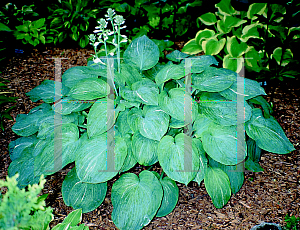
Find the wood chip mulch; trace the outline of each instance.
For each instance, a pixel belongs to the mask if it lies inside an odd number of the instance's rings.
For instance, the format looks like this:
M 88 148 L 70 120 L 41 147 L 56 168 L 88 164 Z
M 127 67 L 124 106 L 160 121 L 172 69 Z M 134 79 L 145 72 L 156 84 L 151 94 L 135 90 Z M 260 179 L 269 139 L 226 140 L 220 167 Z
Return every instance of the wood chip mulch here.
M 193 181 L 187 186 L 178 183 L 180 190 L 179 201 L 174 211 L 165 217 L 159 218 L 154 218 L 150 224 L 143 229 L 159 229 L 195 230 L 202 229 L 248 229 L 262 222 L 271 222 L 284 225 L 284 218 L 286 214 L 300 216 L 300 145 L 299 119 L 300 115 L 299 105 L 299 80 L 292 82 L 286 86 L 281 85 L 271 88 L 274 92 L 274 98 L 265 97 L 274 104 L 274 115 L 297 150 L 288 155 L 281 155 L 265 152 L 260 163 L 265 172 L 255 173 L 249 172 L 245 174 L 245 181 L 240 191 L 231 197 L 230 201 L 220 210 L 214 207 L 209 196 L 206 191 L 203 183 L 199 186 Z M 86 65 L 86 60 L 94 51 L 85 49 L 67 49 L 49 48 L 41 51 L 35 50 L 27 56 L 15 57 L 11 59 L 6 67 L 2 72 L 1 77 L 10 80 L 9 88 L 14 92 L 12 96 L 18 97 L 16 107 L 11 114 L 14 118 L 21 113 L 27 113 L 42 102 L 33 103 L 25 94 L 46 79 L 54 80 L 54 57 L 69 58 L 62 61 L 62 72 L 73 66 Z M 72 163 L 63 170 L 48 177 L 43 193 L 49 193 L 46 204 L 52 207 L 55 218 L 51 225 L 51 227 L 63 221 L 66 215 L 72 211 L 72 207 L 67 207 L 64 203 L 60 189 L 63 180 L 68 171 L 73 167 Z M 112 181 L 108 183 L 109 187 L 106 198 L 100 207 L 89 213 L 83 214 L 82 222 L 92 229 L 116 229 L 111 220 L 112 207 L 110 197 Z M 11 161 L 7 150 L 9 142 L 19 137 L 11 131 L 11 126 L 16 122 L 5 120 L 6 127 L 4 132 L 0 131 L 0 139 L 1 143 L 0 152 L 0 179 L 5 179 L 8 167 Z M 137 168 L 135 172 L 139 172 L 142 168 Z

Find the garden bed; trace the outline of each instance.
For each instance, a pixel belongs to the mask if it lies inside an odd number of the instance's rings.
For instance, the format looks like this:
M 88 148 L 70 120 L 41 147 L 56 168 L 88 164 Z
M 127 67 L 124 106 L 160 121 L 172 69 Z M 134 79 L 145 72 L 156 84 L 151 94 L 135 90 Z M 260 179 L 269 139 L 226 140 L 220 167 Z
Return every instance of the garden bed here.
M 179 183 L 180 192 L 179 201 L 174 211 L 165 217 L 154 219 L 145 229 L 248 229 L 262 222 L 273 222 L 284 225 L 284 217 L 287 213 L 298 216 L 300 215 L 300 144 L 299 120 L 300 114 L 298 79 L 278 86 L 269 88 L 267 94 L 274 90 L 273 98 L 266 97 L 268 101 L 272 101 L 274 106 L 273 116 L 277 119 L 287 136 L 297 149 L 288 155 L 281 155 L 264 152 L 262 159 L 260 163 L 265 172 L 258 173 L 246 172 L 244 184 L 238 193 L 232 196 L 228 203 L 221 209 L 216 209 L 206 191 L 203 182 L 199 188 L 196 182 L 191 182 L 188 187 Z M 54 57 L 69 58 L 62 61 L 62 73 L 72 66 L 85 65 L 87 59 L 94 51 L 85 49 L 74 50 L 50 48 L 42 51 L 35 50 L 31 55 L 12 58 L 2 73 L 2 77 L 11 81 L 7 86 L 15 93 L 11 96 L 18 97 L 16 107 L 11 114 L 14 118 L 21 113 L 27 113 L 34 107 L 42 103 L 33 103 L 25 94 L 46 79 L 54 80 Z M 62 171 L 47 177 L 44 193 L 49 193 L 47 200 L 47 205 L 52 207 L 55 218 L 51 226 L 63 221 L 64 217 L 73 210 L 64 204 L 60 189 L 64 177 L 74 165 L 69 165 Z M 111 220 L 112 205 L 110 199 L 110 192 L 113 181 L 108 182 L 108 191 L 105 199 L 101 206 L 89 213 L 83 214 L 83 222 L 92 229 L 116 229 Z M 9 142 L 19 137 L 10 130 L 15 121 L 5 121 L 6 129 L 1 134 L 1 148 L 0 179 L 4 179 L 7 174 L 7 169 L 11 161 L 7 149 Z M 136 168 L 130 172 L 139 172 L 142 168 Z M 153 169 L 160 171 L 159 167 Z

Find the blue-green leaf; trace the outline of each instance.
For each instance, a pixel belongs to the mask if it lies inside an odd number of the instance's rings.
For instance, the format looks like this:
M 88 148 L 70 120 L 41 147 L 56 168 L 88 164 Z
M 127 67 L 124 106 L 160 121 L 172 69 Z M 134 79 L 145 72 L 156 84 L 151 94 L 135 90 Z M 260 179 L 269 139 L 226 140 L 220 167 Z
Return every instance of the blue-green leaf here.
M 156 215 L 158 217 L 166 216 L 167 215 L 172 212 L 176 205 L 178 200 L 179 194 L 179 189 L 177 185 L 173 180 L 168 177 L 165 177 L 161 180 L 160 181 L 163 188 L 163 198 L 162 203 Z
M 185 89 L 181 88 L 173 88 L 167 93 L 166 91 L 162 91 L 158 99 L 159 105 L 161 109 L 172 117 L 176 119 L 181 121 L 185 121 Z M 197 103 L 193 100 L 192 109 L 192 120 L 196 120 L 195 119 L 198 113 L 198 107 Z
M 133 229 L 138 230 L 149 224 L 155 215 L 161 204 L 163 196 L 163 191 L 162 187 L 160 183 L 154 174 L 148 171 L 142 171 L 138 176 L 132 173 L 128 173 L 121 176 L 113 185 L 111 195 L 112 204 L 113 206 L 112 219 L 115 225 L 120 229 L 127 230 L 131 230 Z
M 226 69 L 212 67 L 208 67 L 202 73 L 198 74 L 194 74 L 192 77 L 192 83 L 193 87 L 202 91 L 213 92 L 219 92 L 224 90 L 228 88 L 232 85 L 235 80 L 236 73 Z
M 61 188 L 62 192 L 63 199 L 66 205 L 70 206 L 74 209 L 82 209 L 82 212 L 85 213 L 92 211 L 101 205 L 105 197 L 107 189 L 107 183 L 87 183 L 80 181 L 76 173 L 76 168 L 74 167 L 67 175 L 64 180 Z M 79 221 L 76 225 L 80 222 Z
M 211 198 L 213 203 L 216 208 L 221 208 L 227 203 L 230 198 L 231 194 L 230 182 L 228 177 L 226 173 L 222 170 L 219 168 L 208 167 L 205 174 L 204 181 L 205 187 L 208 193 Z
M 200 104 L 200 109 L 204 115 L 216 123 L 225 126 L 230 126 L 235 125 L 246 122 L 250 119 L 252 110 L 248 103 L 244 101 L 244 106 L 242 111 L 237 111 L 237 102 L 235 101 L 231 101 L 227 100 L 219 94 L 217 93 L 206 93 L 206 92 L 201 95 L 199 106 Z M 242 120 L 238 120 L 238 113 L 244 113 L 244 119 Z
M 158 72 L 155 78 L 155 80 L 158 86 L 162 87 L 164 83 L 165 82 L 171 79 L 173 79 L 177 80 L 183 78 L 185 75 L 185 70 L 183 66 L 177 65 L 170 63 L 171 64 L 167 65 Z
M 139 132 L 145 137 L 154 140 L 160 141 L 161 139 L 166 133 L 168 129 L 169 123 L 169 116 L 157 106 L 145 106 L 143 109 L 143 113 L 144 117 L 140 118 L 138 126 L 139 128 Z
M 41 83 L 41 84 L 30 91 L 31 92 L 26 93 L 27 97 L 28 95 L 32 101 L 35 102 L 42 99 L 44 102 L 48 103 L 52 103 L 55 101 L 60 99 L 61 97 L 62 96 L 60 94 L 56 94 L 54 93 L 58 91 L 54 89 L 58 88 L 60 93 L 62 88 L 63 89 L 65 88 L 62 86 L 61 82 L 58 82 L 50 80 L 46 80 Z M 67 90 L 63 90 L 62 93 L 62 95 L 65 95 L 66 91 Z
M 158 152 L 158 156 L 159 162 L 163 169 L 166 174 L 172 179 L 181 183 L 187 184 L 194 179 L 199 169 L 199 154 L 197 148 L 193 142 L 192 138 L 182 133 L 180 133 L 174 137 L 168 136 L 163 137 L 159 144 L 157 152 Z
M 149 69 L 153 67 L 158 63 L 159 57 L 159 50 L 156 44 L 152 41 L 146 36 L 144 34 L 144 36 L 137 38 L 134 40 L 132 42 L 125 51 L 123 56 L 125 63 L 126 63 L 136 68 L 140 71 Z
M 109 105 L 107 104 L 109 103 L 113 103 L 112 99 L 108 99 L 102 100 L 100 99 L 95 102 L 91 108 L 87 117 L 87 132 L 89 137 L 95 136 L 103 133 L 110 129 L 114 124 L 115 122 L 115 116 L 114 111 L 108 110 Z
M 215 124 L 211 124 L 207 131 L 204 131 L 201 138 L 205 152 L 212 158 L 216 161 L 221 163 L 225 165 L 235 165 L 243 161 L 247 155 L 246 148 L 247 147 L 243 140 L 239 140 L 237 137 L 237 126 L 222 126 Z
M 108 86 L 106 82 L 101 79 L 95 78 L 86 78 L 88 79 L 79 80 L 77 84 L 72 87 L 68 94 L 68 96 L 70 96 L 74 98 L 74 99 L 83 100 L 92 100 L 105 97 L 108 93 Z
M 125 141 L 120 137 L 116 137 L 108 136 L 107 138 L 108 133 L 103 133 L 105 134 L 95 136 L 89 139 L 82 141 L 81 146 L 77 150 L 76 154 L 77 154 L 75 163 L 78 177 L 79 177 L 80 181 L 88 183 L 100 183 L 108 181 L 116 175 L 122 167 L 127 154 L 127 146 Z M 112 144 L 111 139 L 116 144 L 113 148 Z M 114 154 L 113 156 L 110 154 Z
M 132 149 L 133 155 L 139 164 L 146 166 L 149 166 L 155 164 L 158 160 L 157 153 L 157 149 L 159 142 L 159 141 L 154 140 L 147 138 L 143 136 L 138 132 L 137 132 L 133 135 L 132 142 Z
M 257 144 L 260 148 L 273 153 L 284 154 L 290 153 L 291 151 L 295 150 L 293 144 L 289 141 L 281 127 L 278 123 L 275 118 L 271 116 L 268 118 L 264 118 L 260 109 L 253 109 L 253 114 L 251 120 L 247 123 L 246 127 L 246 131 L 250 138 L 256 141 Z

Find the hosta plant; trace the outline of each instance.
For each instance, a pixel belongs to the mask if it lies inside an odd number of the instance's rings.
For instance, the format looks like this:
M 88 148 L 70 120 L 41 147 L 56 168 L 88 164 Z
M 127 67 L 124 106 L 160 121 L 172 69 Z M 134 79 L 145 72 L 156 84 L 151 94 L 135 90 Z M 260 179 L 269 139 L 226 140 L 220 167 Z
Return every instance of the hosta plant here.
M 91 22 L 92 24 L 94 19 L 94 22 L 99 9 L 93 9 L 89 8 L 88 4 L 94 4 L 95 0 L 91 1 L 85 0 L 64 0 L 59 2 L 59 4 L 55 4 L 48 8 L 51 14 L 47 19 L 51 20 L 50 27 L 59 32 L 54 40 L 54 44 L 60 43 L 68 37 L 77 42 L 83 49 L 87 45 L 89 41 L 87 33 Z
M 244 182 L 244 165 L 251 171 L 261 171 L 259 164 L 261 149 L 280 154 L 285 154 L 294 150 L 279 124 L 271 115 L 270 107 L 263 97 L 265 92 L 256 81 L 242 78 L 231 70 L 213 67 L 218 64 L 214 56 L 189 56 L 176 50 L 168 55 L 168 62 L 159 62 L 159 47 L 145 35 L 132 41 L 119 60 L 118 55 L 94 58 L 87 66 L 79 66 L 68 69 L 62 76 L 62 82 L 47 80 L 26 94 L 35 102 L 42 99 L 45 103 L 34 108 L 27 114 L 20 114 L 11 130 L 22 137 L 10 143 L 9 150 L 12 161 L 8 170 L 10 175 L 20 173 L 19 182 L 23 187 L 35 182 L 41 174 L 52 175 L 74 161 L 75 166 L 66 176 L 61 188 L 64 202 L 75 209 L 82 208 L 84 213 L 89 212 L 100 206 L 106 195 L 108 181 L 116 179 L 112 187 L 111 198 L 113 209 L 111 217 L 118 229 L 141 229 L 155 217 L 165 216 L 173 210 L 177 203 L 179 194 L 176 182 L 187 185 L 193 181 L 199 184 L 204 182 L 207 191 L 216 207 L 221 209 L 228 201 L 232 193 L 237 193 Z M 142 165 L 144 169 L 138 175 L 129 171 L 138 165 Z M 151 171 L 153 164 L 162 168 L 159 172 Z M 104 28 L 100 28 L 100 37 Z
M 198 31 L 195 37 L 185 44 L 182 52 L 189 54 L 195 54 L 203 51 L 207 55 L 216 55 L 223 63 L 223 67 L 238 72 L 240 71 L 244 63 L 247 70 L 256 72 L 255 75 L 257 79 L 277 79 L 282 80 L 286 77 L 294 77 L 299 73 L 295 67 L 291 68 L 293 64 L 297 63 L 293 58 L 294 48 L 299 40 L 299 35 L 300 27 L 295 27 L 295 22 L 297 13 L 291 14 L 297 4 L 292 1 L 286 4 L 286 6 L 280 4 L 258 3 L 254 3 L 250 5 L 247 11 L 237 11 L 231 5 L 229 0 L 222 0 L 216 5 L 217 11 L 216 13 L 209 12 L 202 15 L 198 18 L 202 25 L 204 26 L 202 30 Z

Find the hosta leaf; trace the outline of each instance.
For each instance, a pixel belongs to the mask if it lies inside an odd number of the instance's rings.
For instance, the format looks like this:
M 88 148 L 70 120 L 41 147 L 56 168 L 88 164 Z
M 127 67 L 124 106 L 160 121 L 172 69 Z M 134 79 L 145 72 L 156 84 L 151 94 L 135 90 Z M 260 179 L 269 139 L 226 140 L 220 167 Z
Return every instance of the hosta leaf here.
M 75 226 L 79 224 L 82 220 L 82 209 L 79 209 L 75 210 L 68 214 L 67 218 L 66 216 L 62 223 L 55 226 L 52 230 L 62 230 L 65 228 L 62 228 L 58 227 L 63 225 L 61 224 L 66 224 L 71 226 Z
M 10 159 L 13 161 L 21 157 L 22 157 L 23 154 L 22 154 L 25 149 L 32 146 L 36 143 L 37 139 L 35 135 L 31 135 L 33 136 L 25 137 L 21 137 L 15 140 L 10 142 L 9 145 L 9 149 Z
M 255 14 L 261 15 L 262 14 L 263 14 L 266 9 L 267 5 L 267 3 L 254 3 L 250 5 L 247 12 L 247 16 L 249 19 L 253 19 Z
M 209 157 L 209 165 L 212 167 L 214 167 L 222 169 L 228 176 L 230 181 L 230 185 L 232 193 L 235 194 L 239 191 L 243 184 L 244 180 L 244 162 L 242 162 L 236 165 L 224 165 L 216 161 Z
M 213 30 L 206 29 L 198 31 L 195 37 L 196 41 L 196 43 L 200 46 L 202 45 L 202 41 L 204 41 L 214 37 L 215 35 L 215 31 Z
M 214 14 L 210 12 L 206 13 L 202 15 L 199 17 L 198 17 L 201 21 L 203 24 L 208 25 L 212 25 L 216 23 L 217 21 L 215 14 Z
M 122 136 L 123 136 L 128 133 L 132 133 L 132 131 L 127 121 L 127 119 L 129 111 L 127 108 L 126 110 L 119 113 L 118 116 L 116 123 L 116 126 L 115 126 L 120 132 Z
M 235 9 L 231 6 L 230 0 L 222 0 L 217 4 L 215 4 L 215 7 L 218 8 L 219 13 L 223 14 L 224 15 L 228 15 L 228 16 L 232 15 L 236 13 Z
M 233 37 L 227 37 L 227 41 L 226 46 L 228 52 L 232 57 L 237 58 L 244 54 L 246 51 L 248 47 L 246 43 L 243 42 L 239 43 L 238 42 L 235 36 L 231 36 Z
M 243 66 L 243 58 L 237 57 L 239 58 L 234 57 L 229 54 L 225 56 L 223 60 L 223 68 L 225 68 L 233 71 L 239 73 L 241 70 Z
M 173 79 L 177 80 L 183 78 L 185 75 L 185 70 L 182 66 L 173 64 L 172 63 L 168 65 L 167 65 L 159 71 L 155 78 L 155 80 L 158 86 L 162 87 L 164 83 L 165 82 L 171 79 Z
M 144 34 L 144 36 L 137 38 L 131 42 L 131 43 L 125 51 L 123 56 L 125 63 L 126 63 L 136 68 L 140 71 L 149 69 L 153 67 L 158 63 L 159 57 L 159 50 L 156 44 L 152 41 L 146 36 Z
M 138 125 L 140 134 L 147 138 L 154 140 L 160 141 L 160 139 L 164 136 L 168 129 L 169 123 L 169 119 L 170 119 L 168 115 L 158 107 L 154 106 L 146 106 L 143 108 L 143 112 L 144 116 L 140 118 L 139 123 Z
M 70 88 L 74 87 L 78 82 L 84 79 L 89 78 L 97 79 L 99 75 L 100 76 L 105 76 L 108 74 L 107 73 L 106 69 L 96 69 L 92 67 L 88 66 L 75 66 L 77 67 L 68 68 L 70 69 L 66 70 L 62 76 L 62 84 Z
M 196 39 L 192 39 L 190 40 L 186 43 L 182 49 L 182 52 L 187 54 L 192 55 L 202 52 L 203 50 L 201 46 L 202 45 L 198 45 L 200 44 L 196 42 Z
M 135 82 L 142 80 L 143 76 L 138 72 L 138 70 L 130 65 L 123 63 L 121 65 L 121 73 L 123 77 L 124 79 L 125 77 L 125 81 L 128 85 L 132 85 Z
M 103 133 L 110 129 L 114 124 L 115 122 L 115 116 L 114 111 L 108 110 L 109 105 L 107 104 L 109 103 L 113 103 L 112 99 L 108 99 L 102 100 L 100 99 L 95 102 L 92 106 L 87 117 L 87 132 L 89 137 L 95 136 Z
M 8 168 L 8 176 L 11 177 L 18 173 L 20 175 L 17 179 L 18 183 L 18 187 L 22 189 L 29 185 L 38 184 L 41 174 L 38 174 L 34 173 L 35 163 L 34 164 L 35 159 L 33 155 L 33 147 L 27 147 L 29 148 L 25 148 L 22 152 L 22 156 L 16 159 L 11 162 Z
M 194 142 L 197 148 L 199 153 L 199 157 L 200 163 L 199 169 L 194 179 L 192 180 L 198 183 L 199 186 L 200 184 L 204 178 L 205 174 L 206 171 L 208 166 L 207 165 L 208 161 L 206 157 L 206 154 L 203 147 L 202 143 L 199 139 L 193 138 L 193 142 Z
M 133 229 L 137 230 L 141 229 L 145 226 L 150 223 L 160 206 L 163 196 L 163 191 L 162 187 L 160 183 L 154 174 L 148 171 L 142 171 L 138 176 L 132 173 L 128 173 L 121 176 L 113 185 L 111 195 L 112 204 L 113 206 L 112 219 L 115 225 L 120 229 L 129 230 Z
M 101 205 L 105 197 L 107 189 L 107 183 L 87 183 L 80 181 L 76 173 L 76 168 L 74 167 L 67 175 L 64 180 L 61 188 L 62 192 L 63 199 L 66 205 L 70 206 L 74 209 L 82 209 L 82 212 L 85 213 L 92 211 Z
M 271 58 L 274 58 L 276 61 L 278 65 L 285 66 L 291 61 L 292 58 L 293 60 L 293 54 L 290 49 L 286 49 L 283 56 L 282 60 L 281 61 L 282 52 L 282 48 L 280 47 L 276 47 L 278 48 L 274 49 L 273 54 L 272 53 Z
M 247 151 L 248 159 L 250 159 L 255 162 L 259 162 L 259 161 L 261 157 L 261 148 L 258 147 L 256 143 L 253 139 L 249 138 L 247 141 Z
M 249 25 L 248 25 L 244 27 L 242 31 L 242 35 L 240 39 L 243 42 L 247 42 L 249 38 L 257 38 L 262 39 L 262 38 L 259 33 L 257 29 L 261 27 L 258 23 L 253 24 Z
M 71 114 L 73 112 L 77 112 L 82 111 L 88 108 L 92 105 L 92 103 L 80 101 L 71 97 L 66 97 L 59 101 L 59 102 L 52 105 L 52 110 L 63 115 Z
M 154 141 L 156 140 L 149 139 L 141 135 L 141 134 L 137 132 L 133 135 L 132 142 L 132 151 L 135 158 L 138 162 L 140 164 L 145 166 L 149 166 L 155 164 L 158 160 L 157 153 L 157 149 L 159 141 Z
M 131 135 L 127 134 L 124 138 L 125 141 L 127 145 L 127 151 L 128 153 L 124 161 L 124 163 L 121 169 L 120 168 L 120 172 L 124 172 L 127 171 L 133 167 L 134 167 L 137 162 L 137 161 L 132 152 L 132 142 Z
M 185 102 L 184 104 L 185 98 L 185 89 L 181 88 L 173 88 L 175 89 L 171 89 L 168 93 L 165 91 L 161 92 L 158 99 L 159 105 L 161 109 L 172 117 L 180 121 L 185 121 Z M 198 112 L 198 106 L 194 100 L 192 107 L 192 119 L 193 121 L 196 117 Z
M 167 175 L 172 179 L 179 182 L 187 185 L 190 181 L 194 179 L 199 169 L 199 154 L 197 149 L 195 145 L 192 141 L 192 138 L 182 133 L 180 133 L 174 137 L 168 136 L 163 137 L 159 144 L 157 152 L 158 152 L 158 157 L 160 164 Z
M 179 189 L 177 185 L 173 180 L 168 177 L 165 177 L 161 180 L 160 181 L 163 188 L 163 197 L 161 205 L 156 215 L 158 217 L 166 216 L 167 215 L 172 212 L 176 205 L 178 200 L 179 194 Z
M 54 130 L 54 138 L 46 141 L 48 142 L 44 147 L 42 151 L 35 157 L 35 173 L 38 174 L 50 175 L 56 172 L 75 160 L 75 153 L 77 146 L 75 143 L 79 137 L 79 131 L 76 125 L 72 123 L 71 123 L 61 125 L 61 130 Z
M 193 124 L 193 131 L 195 131 L 194 135 L 195 135 L 196 139 L 197 138 L 201 137 L 203 132 L 208 130 L 208 129 L 210 125 L 213 121 L 202 114 L 198 114 L 198 115 L 194 123 Z
M 29 136 L 37 132 L 39 128 L 38 123 L 39 120 L 46 115 L 46 116 L 51 112 L 50 110 L 51 108 L 49 104 L 44 103 L 34 108 L 27 114 L 19 114 L 16 118 L 16 122 L 12 127 L 13 133 L 14 131 L 17 135 L 24 136 Z
M 101 135 L 95 136 L 82 142 L 81 146 L 79 148 L 76 153 L 77 155 L 76 162 L 75 162 L 77 174 L 80 181 L 88 183 L 100 183 L 105 182 L 111 179 L 118 173 L 122 166 L 126 157 L 127 153 L 127 147 L 126 143 L 122 138 L 109 136 L 109 140 L 114 140 L 115 144 L 113 149 L 112 142 L 108 143 L 107 132 Z M 108 145 L 110 150 L 107 154 L 108 149 Z M 108 154 L 116 154 L 113 156 Z M 112 151 L 114 148 L 114 152 Z
M 247 158 L 245 162 L 245 167 L 246 169 L 251 171 L 254 172 L 261 172 L 265 170 L 260 166 L 261 165 L 257 162 L 254 162 L 251 158 Z
M 214 64 L 214 65 L 218 65 L 218 63 L 216 59 L 213 56 L 209 55 L 201 55 L 203 56 L 198 56 L 191 58 L 184 59 L 181 63 L 181 65 L 185 65 L 185 60 L 190 59 L 191 65 L 191 72 L 194 73 L 200 73 L 204 71 L 205 69 Z
M 169 126 L 171 128 L 177 128 L 175 129 L 181 128 L 187 125 L 183 122 L 185 121 L 181 121 L 176 119 L 172 117 L 171 118 Z
M 134 133 L 138 131 L 139 129 L 140 120 L 141 120 L 143 115 L 142 110 L 141 110 L 137 108 L 132 108 L 129 112 L 127 116 L 127 121 L 131 129 Z
M 81 80 L 80 80 L 76 85 L 72 87 L 68 95 L 69 96 L 73 97 L 74 99 L 83 100 L 92 100 L 104 97 L 108 94 L 108 89 L 107 91 L 108 86 L 106 82 L 101 79 L 95 78 L 89 78 Z
M 225 38 L 220 39 L 219 42 L 217 38 L 210 38 L 202 43 L 202 46 L 206 55 L 217 55 L 223 48 L 225 44 L 226 40 Z
M 220 92 L 221 95 L 230 100 L 234 100 L 233 101 L 237 100 L 237 94 L 246 97 L 243 99 L 247 100 L 260 95 L 266 95 L 265 91 L 264 90 L 257 81 L 245 78 L 241 78 L 239 84 L 243 84 L 244 85 L 240 86 L 243 90 L 243 92 L 237 92 L 237 81 L 234 82 L 229 88 L 224 90 L 225 91 Z
M 190 55 L 188 55 L 184 53 L 179 51 L 179 50 L 175 50 L 171 53 L 166 55 L 166 58 L 174 62 L 179 62 L 183 59 L 189 56 Z
M 208 193 L 211 198 L 213 203 L 216 208 L 221 208 L 227 203 L 230 198 L 231 194 L 230 182 L 228 177 L 226 173 L 222 170 L 219 168 L 208 167 L 205 174 L 204 181 L 205 187 Z
M 258 63 L 260 62 L 262 58 L 261 53 L 259 53 L 256 51 L 254 47 L 250 47 L 245 55 L 245 63 L 247 68 L 249 68 L 254 71 L 258 72 L 263 68 L 261 67 L 260 67 Z
M 201 138 L 205 152 L 214 160 L 221 163 L 225 165 L 235 165 L 241 162 L 245 159 L 247 153 L 245 148 L 247 147 L 243 140 L 239 140 L 237 137 L 237 126 L 222 126 L 214 124 L 211 124 L 208 130 L 203 132 Z M 242 151 L 239 150 L 242 149 Z
M 49 80 L 44 80 L 41 84 L 30 91 L 31 92 L 26 93 L 27 97 L 28 95 L 32 101 L 35 102 L 42 99 L 44 102 L 48 103 L 52 103 L 55 101 L 60 99 L 61 97 L 61 95 L 59 94 L 55 94 L 55 92 L 58 91 L 54 89 L 58 88 L 61 93 L 61 89 L 65 89 L 64 88 L 60 82 Z M 63 90 L 62 93 L 62 95 L 65 95 L 66 91 L 67 90 Z
M 217 30 L 218 30 L 220 34 L 227 34 L 231 31 L 231 27 L 226 27 L 225 24 L 224 19 L 222 20 L 218 20 L 217 23 Z
M 229 28 L 234 27 L 238 27 L 243 24 L 247 22 L 247 20 L 243 20 L 239 18 L 232 16 L 225 15 L 224 18 L 224 23 L 225 27 Z
M 270 116 L 269 118 L 264 118 L 260 109 L 253 109 L 253 114 L 251 120 L 247 123 L 246 127 L 246 131 L 250 138 L 256 141 L 257 144 L 260 148 L 273 153 L 284 154 L 290 153 L 291 151 L 295 150 L 294 146 L 291 143 L 286 136 L 284 132 L 274 117 Z
M 45 139 L 53 136 L 53 133 L 55 129 L 59 128 L 62 124 L 73 123 L 77 125 L 78 123 L 78 114 L 73 113 L 68 115 L 63 115 L 59 118 L 54 114 L 51 111 L 48 116 L 45 116 L 39 119 L 38 123 L 39 129 L 37 137 L 40 139 Z
M 152 81 L 149 79 L 144 78 L 144 79 L 141 80 L 132 84 L 132 89 L 135 95 L 135 97 L 137 101 L 147 105 L 158 105 L 158 97 L 159 91 L 156 84 Z
M 246 122 L 250 119 L 252 110 L 248 103 L 244 101 L 244 106 L 242 111 L 237 111 L 237 102 L 235 101 L 229 101 L 227 100 L 219 94 L 217 93 L 203 93 L 200 98 L 200 108 L 203 114 L 204 115 L 213 121 L 221 125 L 225 126 L 229 126 L 238 124 Z M 243 121 L 237 120 L 238 114 L 236 113 L 245 113 Z
M 219 92 L 224 90 L 228 88 L 232 85 L 235 80 L 236 76 L 236 73 L 226 69 L 217 68 L 213 67 L 208 67 L 200 74 L 194 74 L 192 77 L 192 83 L 193 87 L 202 91 L 213 92 Z

